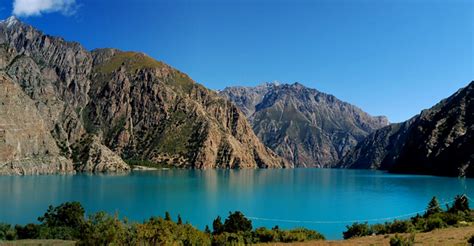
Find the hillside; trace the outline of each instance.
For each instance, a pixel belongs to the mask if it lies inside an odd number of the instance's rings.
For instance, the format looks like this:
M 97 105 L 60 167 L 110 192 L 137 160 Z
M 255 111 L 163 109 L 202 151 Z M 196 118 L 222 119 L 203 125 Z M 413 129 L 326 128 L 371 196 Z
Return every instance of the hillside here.
M 370 135 L 342 159 L 338 166 L 345 168 L 378 169 L 401 173 L 412 173 L 429 174 L 445 176 L 463 176 L 474 177 L 474 101 L 474 81 L 467 86 L 461 89 L 453 95 L 437 104 L 431 108 L 423 111 L 418 115 L 405 122 L 397 124 L 392 124 L 375 132 Z
M 220 94 L 234 102 L 241 110 L 247 114 L 256 134 L 267 146 L 299 167 L 330 167 L 337 163 L 339 159 L 366 137 L 370 133 L 379 128 L 388 125 L 387 117 L 373 117 L 358 108 L 335 97 L 304 86 L 298 83 L 286 84 L 267 83 L 256 87 L 229 87 L 223 90 Z
M 120 51 L 113 49 L 101 49 L 90 52 L 77 43 L 46 35 L 27 24 L 23 23 L 14 17 L 0 22 L 0 70 L 4 75 L 2 80 L 14 82 L 18 96 L 23 96 L 43 124 L 44 134 L 54 140 L 43 152 L 33 151 L 36 145 L 31 146 L 27 143 L 30 139 L 14 139 L 0 144 L 0 148 L 20 148 L 30 160 L 44 156 L 53 156 L 73 163 L 74 171 L 113 172 L 129 171 L 130 167 L 123 161 L 132 162 L 143 161 L 186 168 L 244 168 L 290 167 L 292 166 L 263 145 L 255 135 L 245 116 L 230 102 L 220 97 L 214 92 L 195 82 L 185 74 L 142 53 Z M 44 163 L 35 161 L 30 165 L 23 165 L 23 161 L 19 161 L 21 172 L 15 171 L 11 164 L 17 162 L 19 158 L 4 155 L 1 161 L 1 174 L 51 173 Z M 2 127 L 0 131 L 11 137 L 13 129 Z M 7 113 L 20 118 L 23 111 L 13 110 Z M 0 118 L 8 117 L 4 111 Z M 7 99 L 1 99 L 4 104 Z

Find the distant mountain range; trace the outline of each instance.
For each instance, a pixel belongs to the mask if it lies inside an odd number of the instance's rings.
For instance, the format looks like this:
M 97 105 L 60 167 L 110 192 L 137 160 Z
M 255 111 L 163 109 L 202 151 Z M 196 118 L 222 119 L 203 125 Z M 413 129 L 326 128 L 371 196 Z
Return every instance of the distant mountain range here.
M 332 167 L 343 156 L 373 131 L 389 124 L 387 118 L 382 116 L 376 117 L 371 116 L 351 104 L 340 101 L 335 97 L 304 86 L 298 83 L 290 84 L 268 83 L 255 87 L 227 87 L 219 94 L 232 101 L 244 112 L 249 119 L 257 136 L 269 147 L 282 156 L 299 167 Z
M 452 96 L 404 123 L 392 124 L 383 116 L 373 117 L 354 106 L 329 95 L 296 83 L 292 84 L 267 83 L 256 87 L 230 87 L 220 92 L 214 92 L 195 82 L 185 74 L 142 53 L 108 49 L 86 50 L 80 44 L 44 34 L 12 16 L 0 23 L 0 175 L 49 174 L 83 172 L 128 172 L 131 164 L 164 165 L 182 168 L 268 168 L 325 167 L 379 169 L 395 172 L 474 177 L 474 157 L 472 83 Z
M 461 176 L 474 177 L 474 80 L 466 87 L 461 89 L 453 95 L 405 122 L 387 126 L 374 132 L 361 142 L 341 160 L 338 166 L 345 168 L 378 169 L 401 173 L 410 173 L 429 174 L 445 176 Z

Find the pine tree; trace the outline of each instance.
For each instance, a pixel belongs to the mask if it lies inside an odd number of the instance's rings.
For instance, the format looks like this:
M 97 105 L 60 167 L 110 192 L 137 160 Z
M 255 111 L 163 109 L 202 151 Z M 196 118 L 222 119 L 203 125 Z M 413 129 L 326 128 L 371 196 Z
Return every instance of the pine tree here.
M 211 233 L 210 229 L 208 225 L 206 225 L 205 230 L 206 235 L 207 234 L 211 234 Z
M 182 224 L 182 219 L 180 215 L 178 213 L 177 224 L 180 225 Z
M 425 217 L 429 217 L 429 216 L 437 213 L 441 213 L 442 211 L 442 210 L 438 201 L 436 197 L 433 197 L 430 201 L 427 208 L 425 215 Z
M 171 221 L 171 217 L 168 211 L 166 211 L 165 214 L 165 220 L 167 221 Z
M 224 227 L 220 216 L 218 216 L 213 222 L 213 234 L 217 235 L 222 233 L 223 231 L 223 227 Z

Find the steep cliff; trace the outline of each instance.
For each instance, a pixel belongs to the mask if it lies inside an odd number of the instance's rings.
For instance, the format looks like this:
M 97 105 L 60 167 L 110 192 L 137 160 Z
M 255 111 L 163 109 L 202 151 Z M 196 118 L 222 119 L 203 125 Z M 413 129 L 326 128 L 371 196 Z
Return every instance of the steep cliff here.
M 474 177 L 474 101 L 474 82 L 471 82 L 468 86 L 460 90 L 453 95 L 429 109 L 423 111 L 418 115 L 403 123 L 389 125 L 371 134 L 342 159 L 338 166 L 345 168 L 366 168 L 388 170 L 392 172 L 431 174 L 445 176 L 463 176 Z
M 309 167 L 313 166 L 322 167 L 331 167 L 346 153 L 360 141 L 373 131 L 388 124 L 388 120 L 384 117 L 373 117 L 354 106 L 339 100 L 335 97 L 304 86 L 298 83 L 288 84 L 267 83 L 256 87 L 229 87 L 220 92 L 222 96 L 231 100 L 245 112 L 249 118 L 256 134 L 265 144 L 280 155 L 293 162 L 298 166 Z
M 59 151 L 57 155 L 74 163 L 75 170 L 100 172 L 125 171 L 131 169 L 121 159 L 147 161 L 191 168 L 209 168 L 218 167 L 227 168 L 290 167 L 289 163 L 284 161 L 263 145 L 254 134 L 245 117 L 233 104 L 219 97 L 213 92 L 194 82 L 186 75 L 141 53 L 125 52 L 112 49 L 105 49 L 89 52 L 78 43 L 68 42 L 60 38 L 46 35 L 29 25 L 23 23 L 14 17 L 0 22 L 0 71 L 18 86 L 21 91 L 31 102 L 44 125 L 45 131 L 50 135 Z M 38 169 L 37 173 L 49 173 L 49 171 Z M 11 112 L 19 115 L 23 112 Z

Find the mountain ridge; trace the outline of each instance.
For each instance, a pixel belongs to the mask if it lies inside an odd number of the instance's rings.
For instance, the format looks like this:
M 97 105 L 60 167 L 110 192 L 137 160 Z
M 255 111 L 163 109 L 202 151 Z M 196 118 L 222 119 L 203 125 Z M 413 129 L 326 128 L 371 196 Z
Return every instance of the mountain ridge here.
M 130 167 L 122 160 L 136 160 L 151 161 L 186 168 L 244 168 L 291 167 L 291 163 L 284 161 L 263 145 L 254 134 L 245 117 L 232 103 L 218 97 L 216 93 L 195 82 L 185 74 L 142 53 L 120 51 L 116 49 L 97 49 L 89 52 L 76 42 L 67 42 L 63 38 L 46 35 L 33 27 L 14 18 L 0 22 L 0 69 L 29 97 L 45 124 L 45 129 L 55 141 L 60 151 L 54 155 L 74 162 L 74 171 L 113 172 L 129 171 Z M 16 174 L 4 164 L 1 172 Z M 42 173 L 40 164 L 33 168 L 36 173 Z M 12 142 L 0 143 L 10 147 Z M 15 143 L 23 146 L 26 140 Z M 23 173 L 30 172 L 26 166 Z M 7 158 L 2 163 L 13 161 Z
M 419 114 L 404 122 L 390 125 L 371 134 L 340 161 L 337 167 L 348 168 L 379 169 L 399 173 L 405 173 L 428 174 L 446 176 L 461 176 L 474 177 L 474 155 L 472 151 L 474 147 L 474 101 L 474 80 L 465 87 L 460 89 L 448 98 L 442 100 L 431 108 L 423 110 Z
M 253 126 L 255 132 L 265 144 L 282 156 L 291 161 L 297 166 L 308 167 L 331 167 L 352 147 L 372 131 L 388 124 L 388 119 L 384 117 L 373 117 L 364 112 L 359 108 L 340 100 L 333 96 L 305 86 L 297 82 L 292 84 L 284 84 L 266 83 L 253 87 L 228 87 L 219 93 L 232 101 L 246 114 Z

